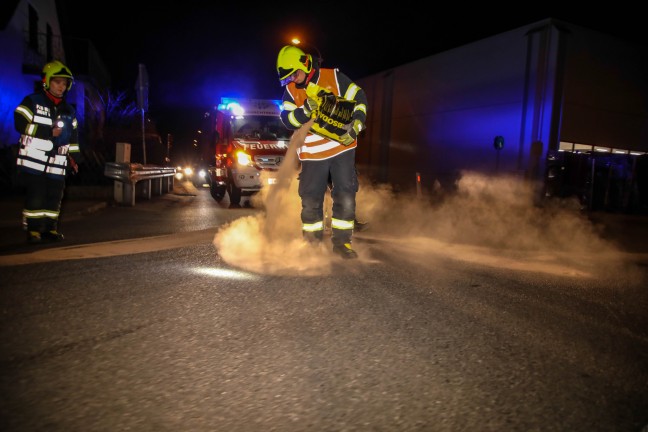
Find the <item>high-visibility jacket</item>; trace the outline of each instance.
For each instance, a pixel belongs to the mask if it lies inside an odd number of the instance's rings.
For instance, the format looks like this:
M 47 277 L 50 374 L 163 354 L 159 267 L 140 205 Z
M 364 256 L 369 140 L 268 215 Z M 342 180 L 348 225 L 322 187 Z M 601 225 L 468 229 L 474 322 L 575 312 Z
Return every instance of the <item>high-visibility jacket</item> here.
M 340 97 L 357 102 L 353 113 L 352 120 L 359 119 L 364 125 L 366 121 L 366 107 L 367 101 L 364 90 L 351 81 L 348 77 L 337 69 L 323 68 L 314 71 L 316 72 L 310 81 Z M 357 147 L 357 140 L 347 146 L 329 138 L 318 135 L 314 133 L 309 133 L 301 147 L 297 149 L 298 156 L 301 161 L 308 160 L 323 160 Z M 300 88 L 292 81 L 285 88 L 282 100 L 282 106 L 281 119 L 288 129 L 297 129 L 311 119 L 303 113 L 302 108 L 307 98 L 306 88 Z
M 44 174 L 48 177 L 61 180 L 65 178 L 68 161 L 68 154 L 79 153 L 77 122 L 75 109 L 63 99 L 57 99 L 57 103 L 51 99 L 50 99 L 43 90 L 25 97 L 14 111 L 14 126 L 20 134 L 20 146 L 17 158 L 17 170 L 34 174 Z M 63 130 L 60 136 L 53 138 L 52 131 L 57 122 L 62 122 Z

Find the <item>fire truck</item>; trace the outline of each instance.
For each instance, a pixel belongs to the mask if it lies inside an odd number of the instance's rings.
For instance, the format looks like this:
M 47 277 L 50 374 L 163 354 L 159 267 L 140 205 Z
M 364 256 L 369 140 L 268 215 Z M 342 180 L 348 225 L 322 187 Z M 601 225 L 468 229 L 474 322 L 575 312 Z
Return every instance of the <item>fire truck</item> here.
M 285 157 L 292 131 L 287 129 L 280 120 L 281 100 L 228 98 L 224 97 L 221 102 L 210 114 L 210 126 L 212 139 L 215 144 L 208 147 L 214 150 L 208 171 L 208 181 L 212 197 L 219 203 L 227 193 L 229 197 L 230 207 L 240 207 L 242 197 L 253 195 L 276 180 L 274 176 Z

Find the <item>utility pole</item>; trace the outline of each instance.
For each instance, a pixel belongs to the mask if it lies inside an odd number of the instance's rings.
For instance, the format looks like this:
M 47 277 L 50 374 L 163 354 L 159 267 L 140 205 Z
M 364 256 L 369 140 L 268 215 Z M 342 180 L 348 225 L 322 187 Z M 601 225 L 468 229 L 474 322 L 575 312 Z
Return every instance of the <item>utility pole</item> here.
M 137 107 L 141 110 L 142 122 L 142 138 L 143 160 L 143 164 L 147 165 L 146 152 L 146 145 L 145 122 L 145 113 L 148 109 L 148 93 L 149 83 L 147 70 L 144 64 L 138 64 L 138 76 L 136 85 L 137 99 Z
M 170 151 L 173 145 L 173 137 L 171 133 L 168 133 L 167 136 L 167 158 L 166 158 L 168 163 L 171 159 L 170 158 Z

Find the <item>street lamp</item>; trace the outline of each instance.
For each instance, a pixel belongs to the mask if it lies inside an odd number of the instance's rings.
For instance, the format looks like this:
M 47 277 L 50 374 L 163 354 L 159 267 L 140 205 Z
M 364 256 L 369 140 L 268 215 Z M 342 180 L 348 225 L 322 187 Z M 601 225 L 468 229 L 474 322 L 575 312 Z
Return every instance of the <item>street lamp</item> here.
M 304 45 L 313 49 L 317 52 L 317 60 L 319 66 L 323 63 L 323 59 L 319 50 L 316 46 L 309 43 L 304 43 Z M 302 43 L 299 38 L 295 37 L 290 41 L 295 45 L 298 45 Z

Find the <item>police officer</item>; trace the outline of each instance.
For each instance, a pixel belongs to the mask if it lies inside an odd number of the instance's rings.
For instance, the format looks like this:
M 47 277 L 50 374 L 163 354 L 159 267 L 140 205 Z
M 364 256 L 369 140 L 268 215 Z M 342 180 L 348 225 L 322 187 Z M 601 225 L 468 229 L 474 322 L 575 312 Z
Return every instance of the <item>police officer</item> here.
M 285 87 L 282 99 L 281 119 L 286 127 L 294 130 L 299 128 L 310 120 L 314 112 L 320 108 L 320 103 L 307 93 L 308 84 L 313 83 L 330 93 L 355 103 L 350 121 L 342 128 L 345 132 L 338 136 L 311 127 L 310 133 L 297 151 L 301 164 L 298 189 L 302 204 L 301 218 L 303 235 L 308 241 L 317 242 L 322 241 L 324 228 L 324 200 L 330 177 L 332 185 L 331 197 L 333 201 L 331 222 L 333 251 L 344 258 L 357 258 L 357 254 L 352 247 L 352 236 L 354 228 L 356 197 L 358 182 L 355 166 L 355 150 L 357 146 L 357 135 L 365 128 L 367 99 L 364 91 L 348 77 L 337 69 L 323 68 L 310 56 L 296 46 L 288 45 L 280 50 L 277 60 L 277 71 L 281 85 Z
M 79 153 L 77 122 L 74 108 L 65 101 L 65 96 L 72 86 L 74 78 L 69 69 L 61 61 L 53 61 L 46 64 L 42 71 L 42 89 L 33 94 L 26 96 L 14 111 L 14 126 L 20 134 L 20 145 L 17 157 L 17 172 L 19 183 L 25 188 L 26 194 L 23 212 L 23 228 L 27 233 L 27 242 L 32 243 L 40 243 L 44 241 L 60 241 L 65 238 L 58 230 L 58 222 L 65 185 L 65 178 L 69 160 L 73 171 L 78 169 L 70 154 Z

